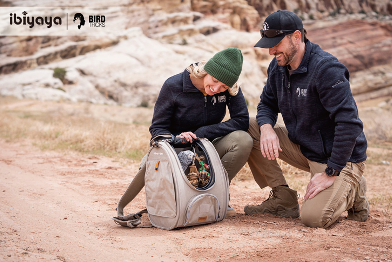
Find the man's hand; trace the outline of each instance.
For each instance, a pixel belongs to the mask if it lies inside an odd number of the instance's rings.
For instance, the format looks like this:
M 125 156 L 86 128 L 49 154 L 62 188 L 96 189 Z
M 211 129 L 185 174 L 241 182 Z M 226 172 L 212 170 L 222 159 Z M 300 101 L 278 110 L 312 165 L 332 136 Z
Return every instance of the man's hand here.
M 177 138 L 184 139 L 188 142 L 192 143 L 193 139 L 197 139 L 197 136 L 193 133 L 189 131 L 190 132 L 183 132 L 179 135 L 176 136 Z
M 331 186 L 334 182 L 336 178 L 336 176 L 329 177 L 325 172 L 321 172 L 323 173 L 316 173 L 310 181 L 307 186 L 307 189 L 304 198 L 304 200 L 310 199 L 317 195 L 318 193 L 327 188 Z
M 273 128 L 270 124 L 265 124 L 260 127 L 260 149 L 263 156 L 263 157 L 267 157 L 270 160 L 274 160 L 279 157 L 279 151 L 282 151 L 281 147 L 280 149 L 279 139 L 276 133 Z

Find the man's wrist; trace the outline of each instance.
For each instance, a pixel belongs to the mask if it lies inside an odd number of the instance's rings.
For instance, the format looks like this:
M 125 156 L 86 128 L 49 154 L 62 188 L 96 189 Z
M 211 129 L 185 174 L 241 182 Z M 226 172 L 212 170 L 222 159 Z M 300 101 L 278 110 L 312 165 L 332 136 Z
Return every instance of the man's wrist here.
M 262 125 L 259 127 L 260 132 L 261 131 L 264 129 L 268 128 L 272 128 L 272 125 L 268 123 L 266 123 Z
M 336 170 L 331 167 L 327 166 L 325 170 L 325 172 L 327 175 L 327 176 L 331 177 L 335 177 L 340 175 L 340 171 Z

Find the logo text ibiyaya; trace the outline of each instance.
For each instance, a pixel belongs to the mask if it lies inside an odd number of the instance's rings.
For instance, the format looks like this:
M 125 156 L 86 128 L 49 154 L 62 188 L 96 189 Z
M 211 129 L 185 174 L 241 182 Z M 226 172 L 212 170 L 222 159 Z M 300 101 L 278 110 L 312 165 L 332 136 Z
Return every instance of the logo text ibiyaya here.
M 39 16 L 36 17 L 32 16 L 25 16 L 28 14 L 25 10 L 23 13 L 23 17 L 17 16 L 16 13 L 10 13 L 10 25 L 22 25 L 20 24 L 26 25 L 30 25 L 28 26 L 33 29 L 34 25 L 47 25 L 47 28 L 51 28 L 53 24 L 57 25 L 61 25 L 62 21 L 61 17 L 55 16 L 57 17 L 47 16 L 43 17 Z

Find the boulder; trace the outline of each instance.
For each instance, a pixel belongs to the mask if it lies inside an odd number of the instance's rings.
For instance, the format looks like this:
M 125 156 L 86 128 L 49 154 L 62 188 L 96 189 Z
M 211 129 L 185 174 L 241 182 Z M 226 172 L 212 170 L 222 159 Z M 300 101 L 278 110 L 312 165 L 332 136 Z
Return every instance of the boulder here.
M 64 100 L 75 101 L 71 96 L 62 89 L 63 83 L 57 78 L 53 78 L 53 70 L 45 69 L 38 69 L 36 70 L 30 70 L 20 73 L 7 76 L 0 79 L 0 95 L 7 96 L 14 96 L 21 99 L 24 98 L 28 98 L 40 100 L 45 101 L 51 101 Z

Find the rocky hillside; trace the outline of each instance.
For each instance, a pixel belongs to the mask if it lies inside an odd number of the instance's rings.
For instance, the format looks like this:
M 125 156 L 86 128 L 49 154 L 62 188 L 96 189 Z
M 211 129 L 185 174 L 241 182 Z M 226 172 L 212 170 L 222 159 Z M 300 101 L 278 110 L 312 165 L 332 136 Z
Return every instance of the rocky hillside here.
M 88 6 L 80 7 L 80 0 L 61 1 L 1 0 L 0 6 L 48 7 L 63 6 L 76 9 L 81 12 L 96 12 L 105 13 L 107 20 L 116 25 L 106 35 L 98 36 L 79 35 L 63 36 L 0 36 L 0 94 L 20 97 L 53 100 L 88 101 L 94 103 L 112 103 L 127 106 L 142 106 L 153 105 L 163 81 L 168 77 L 181 71 L 192 62 L 209 59 L 215 52 L 230 46 L 242 49 L 245 59 L 243 73 L 240 79 L 244 93 L 251 104 L 256 104 L 266 79 L 266 69 L 271 58 L 266 50 L 252 47 L 260 37 L 259 33 L 260 23 L 268 14 L 279 9 L 286 9 L 296 12 L 303 20 L 311 41 L 318 43 L 326 50 L 337 56 L 350 69 L 354 94 L 363 94 L 370 91 L 376 91 L 370 95 L 362 95 L 362 99 L 368 97 L 389 95 L 389 89 L 392 85 L 391 67 L 392 55 L 392 3 L 388 0 L 366 1 L 294 0 L 268 0 L 264 1 L 242 0 L 221 1 L 215 0 L 126 0 L 110 1 L 90 0 Z M 0 9 L 0 13 L 7 15 L 5 9 Z
M 338 14 L 355 14 L 357 13 L 368 14 L 373 12 L 382 15 L 392 15 L 392 2 L 389 0 L 341 0 L 337 1 L 327 0 L 266 0 L 262 1 L 254 0 L 247 0 L 247 2 L 257 10 L 261 16 L 265 16 L 279 9 L 285 9 L 293 11 L 307 19 L 321 19 L 330 16 L 334 17 Z

